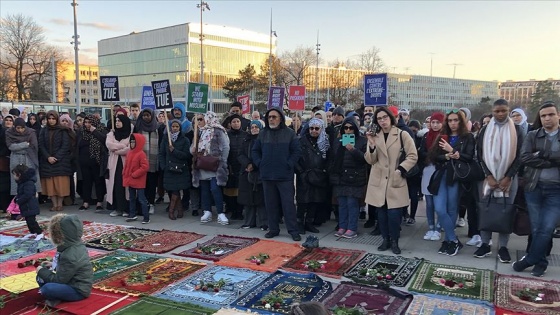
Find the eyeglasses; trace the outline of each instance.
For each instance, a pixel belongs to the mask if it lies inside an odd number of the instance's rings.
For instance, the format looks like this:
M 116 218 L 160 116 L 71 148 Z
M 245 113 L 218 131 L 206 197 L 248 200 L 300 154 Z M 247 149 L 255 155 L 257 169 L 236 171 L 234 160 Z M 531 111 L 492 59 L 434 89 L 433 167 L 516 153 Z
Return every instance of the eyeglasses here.
M 451 119 L 447 119 L 447 122 L 459 122 L 459 119 L 458 118 L 455 118 Z
M 389 118 L 389 116 L 387 115 L 383 115 L 385 116 L 377 117 L 377 121 L 382 121 Z
M 309 127 L 309 131 L 310 130 L 318 131 L 321 130 L 321 127 Z M 350 128 L 351 130 L 351 127 Z
M 268 115 L 268 119 L 277 119 L 280 117 L 275 115 L 270 115 L 269 117 Z
M 455 114 L 460 112 L 460 109 L 450 109 L 446 111 L 446 115 L 447 114 L 455 113 Z
M 344 126 L 344 130 L 353 130 L 353 126 Z
M 203 121 L 203 118 L 197 118 L 197 121 Z

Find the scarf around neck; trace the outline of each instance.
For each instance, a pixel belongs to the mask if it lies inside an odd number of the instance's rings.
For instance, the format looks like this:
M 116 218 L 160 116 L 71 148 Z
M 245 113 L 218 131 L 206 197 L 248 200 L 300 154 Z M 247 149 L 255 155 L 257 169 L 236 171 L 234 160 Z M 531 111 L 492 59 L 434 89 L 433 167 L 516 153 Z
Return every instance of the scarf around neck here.
M 517 136 L 515 126 L 512 119 L 509 118 L 503 123 L 496 122 L 495 118 L 492 118 L 486 128 L 483 141 L 483 159 L 488 169 L 496 180 L 499 181 L 504 178 L 508 169 L 516 158 L 517 142 Z M 483 183 L 483 192 L 484 196 L 488 196 L 492 191 L 486 179 Z M 493 190 L 494 197 L 509 197 L 509 191 L 505 191 Z
M 220 124 L 217 116 L 213 111 L 209 111 L 204 115 L 205 122 L 205 126 L 200 129 L 201 131 L 198 147 L 198 152 L 204 152 L 205 155 L 209 154 L 211 141 L 213 137 L 215 129 L 219 129 L 226 133 L 225 128 Z

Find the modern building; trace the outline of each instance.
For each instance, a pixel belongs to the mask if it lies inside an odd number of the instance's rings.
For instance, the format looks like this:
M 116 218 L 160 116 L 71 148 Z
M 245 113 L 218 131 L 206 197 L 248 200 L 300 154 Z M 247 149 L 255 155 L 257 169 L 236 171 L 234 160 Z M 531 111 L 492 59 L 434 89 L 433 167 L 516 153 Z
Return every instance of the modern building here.
M 151 81 L 169 79 L 174 100 L 185 100 L 187 82 L 200 82 L 201 66 L 201 54 L 204 67 L 204 75 L 203 82 L 211 85 L 211 98 L 216 106 L 220 104 L 224 106 L 230 102 L 224 96 L 222 88 L 226 80 L 237 77 L 240 70 L 251 64 L 257 69 L 268 60 L 271 50 L 274 54 L 276 50 L 276 38 L 270 35 L 226 26 L 204 24 L 201 33 L 201 25 L 197 23 L 188 23 L 142 32 L 133 32 L 127 35 L 100 40 L 98 44 L 98 59 L 101 75 L 111 75 L 119 77 L 120 100 L 127 102 L 138 102 L 141 98 L 142 86 L 149 85 Z M 203 33 L 202 50 L 200 37 Z M 217 107 L 214 111 L 221 111 Z
M 388 91 L 391 101 L 400 107 L 409 109 L 432 110 L 443 110 L 456 107 L 465 107 L 476 106 L 480 102 L 482 98 L 488 97 L 496 100 L 499 96 L 498 82 L 449 78 L 419 75 L 396 74 L 388 73 Z
M 533 80 L 526 81 L 515 81 L 509 80 L 499 84 L 499 93 L 500 97 L 506 99 L 512 107 L 518 107 L 527 108 L 531 101 L 533 93 L 534 94 L 539 83 L 544 82 L 544 80 Z M 560 92 L 560 80 L 548 79 L 547 81 L 551 82 L 553 89 Z
M 348 108 L 352 108 L 359 107 L 363 101 L 363 76 L 368 73 L 366 70 L 354 69 L 350 69 L 341 64 L 341 65 L 333 67 L 309 67 L 304 71 L 303 80 L 306 87 L 306 107 L 311 108 L 315 105 L 315 98 L 316 78 L 318 79 L 317 90 L 317 105 L 322 106 L 327 99 L 327 93 L 329 101 L 337 105 L 344 105 Z
M 76 92 L 75 90 L 76 86 L 75 79 L 76 79 L 74 62 L 57 62 L 56 67 L 57 86 L 56 89 L 56 103 L 76 103 Z M 81 104 L 86 105 L 90 105 L 99 104 L 100 99 L 99 90 L 99 67 L 96 65 L 84 65 L 79 65 L 80 74 L 79 81 L 80 79 Z

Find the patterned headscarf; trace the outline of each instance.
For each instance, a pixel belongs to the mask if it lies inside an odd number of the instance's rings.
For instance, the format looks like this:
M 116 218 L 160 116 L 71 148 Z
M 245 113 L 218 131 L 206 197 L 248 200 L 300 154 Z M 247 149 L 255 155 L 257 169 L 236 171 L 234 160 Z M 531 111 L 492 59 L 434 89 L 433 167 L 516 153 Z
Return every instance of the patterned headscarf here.
M 89 148 L 90 158 L 95 159 L 98 164 L 101 164 L 101 143 L 90 131 L 85 128 L 82 128 L 82 138 L 84 141 L 89 142 Z M 101 125 L 100 120 L 94 116 L 88 113 L 84 120 L 89 120 L 92 126 L 93 126 L 100 131 Z
M 181 122 L 177 119 L 172 119 L 174 120 L 169 121 L 169 126 L 170 136 L 173 143 L 177 140 L 178 137 L 181 132 L 182 126 Z M 173 123 L 177 123 L 178 124 L 180 128 L 178 132 L 175 133 L 171 132 L 171 127 Z
M 210 151 L 210 144 L 215 128 L 220 129 L 226 132 L 225 128 L 221 125 L 217 116 L 214 112 L 208 111 L 204 117 L 205 122 L 205 126 L 201 128 L 201 134 L 199 140 L 198 148 L 198 152 L 205 152 L 207 155 Z
M 309 120 L 308 125 L 310 127 L 319 127 L 321 128 L 320 133 L 317 140 L 317 145 L 323 156 L 323 158 L 326 158 L 326 154 L 329 148 L 330 148 L 330 144 L 328 136 L 325 130 L 324 123 L 321 119 L 315 118 L 313 118 Z

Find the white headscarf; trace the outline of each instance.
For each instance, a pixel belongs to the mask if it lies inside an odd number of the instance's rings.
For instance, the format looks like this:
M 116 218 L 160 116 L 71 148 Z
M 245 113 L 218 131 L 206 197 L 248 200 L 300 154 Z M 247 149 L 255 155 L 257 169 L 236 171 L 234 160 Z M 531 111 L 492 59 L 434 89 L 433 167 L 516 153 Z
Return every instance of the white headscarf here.
M 198 148 L 198 152 L 205 152 L 205 155 L 209 154 L 210 150 L 210 144 L 212 137 L 214 133 L 214 128 L 220 129 L 226 132 L 225 128 L 221 125 L 217 116 L 214 112 L 208 111 L 204 117 L 205 122 L 205 126 L 201 128 L 201 134 L 199 140 Z
M 328 136 L 326 133 L 324 123 L 321 119 L 316 118 L 312 118 L 308 123 L 308 127 L 319 127 L 321 128 L 320 133 L 317 140 L 317 145 L 323 156 L 323 158 L 326 158 L 326 154 L 330 146 L 330 144 Z

